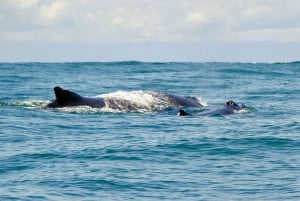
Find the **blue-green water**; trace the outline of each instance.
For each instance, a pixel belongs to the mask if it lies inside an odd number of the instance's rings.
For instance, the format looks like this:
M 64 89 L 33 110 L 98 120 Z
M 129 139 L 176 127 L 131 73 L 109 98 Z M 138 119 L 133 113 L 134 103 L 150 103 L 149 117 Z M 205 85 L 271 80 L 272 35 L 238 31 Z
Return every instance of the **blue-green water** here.
M 300 200 L 300 62 L 274 64 L 258 63 L 254 64 L 238 63 L 154 63 L 132 62 L 113 62 L 109 63 L 0 63 L 0 126 L 0 200 L 196 200 Z M 178 117 L 175 111 L 159 112 L 124 112 L 95 110 L 90 108 L 65 109 L 40 109 L 44 105 L 54 98 L 53 87 L 57 85 L 85 96 L 92 96 L 120 91 L 145 90 L 156 90 L 179 95 L 187 95 L 201 97 L 208 105 L 202 110 L 208 110 L 222 106 L 229 98 L 245 105 L 250 109 L 247 113 L 222 116 L 204 116 Z

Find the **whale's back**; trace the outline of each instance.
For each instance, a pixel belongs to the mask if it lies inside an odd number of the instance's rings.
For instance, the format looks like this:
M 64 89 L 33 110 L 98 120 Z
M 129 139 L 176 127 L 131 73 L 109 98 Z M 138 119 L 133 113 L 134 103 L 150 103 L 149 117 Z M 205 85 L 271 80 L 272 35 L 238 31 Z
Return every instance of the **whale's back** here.
M 172 95 L 160 92 L 154 91 L 119 91 L 114 93 L 104 94 L 99 97 L 103 98 L 106 106 L 106 108 L 119 110 L 124 111 L 132 110 L 141 111 L 152 111 L 164 109 L 170 107 L 201 107 L 202 105 L 199 100 L 195 97 L 181 96 Z

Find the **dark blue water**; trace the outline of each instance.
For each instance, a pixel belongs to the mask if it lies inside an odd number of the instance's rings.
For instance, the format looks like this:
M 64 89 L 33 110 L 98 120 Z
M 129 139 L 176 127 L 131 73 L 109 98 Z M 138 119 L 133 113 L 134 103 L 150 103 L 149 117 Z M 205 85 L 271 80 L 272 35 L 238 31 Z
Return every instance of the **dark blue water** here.
M 300 200 L 300 62 L 275 64 L 255 63 L 155 63 L 130 62 L 113 62 L 109 63 L 0 63 L 0 200 L 186 200 Z M 223 116 L 204 116 L 178 117 L 175 111 L 153 112 L 106 111 L 89 108 L 50 109 L 46 110 L 40 108 L 54 98 L 53 87 L 57 85 L 85 96 L 90 96 L 135 90 L 156 90 L 174 94 L 201 97 L 208 105 L 199 111 L 221 107 L 228 99 L 247 105 L 248 112 Z

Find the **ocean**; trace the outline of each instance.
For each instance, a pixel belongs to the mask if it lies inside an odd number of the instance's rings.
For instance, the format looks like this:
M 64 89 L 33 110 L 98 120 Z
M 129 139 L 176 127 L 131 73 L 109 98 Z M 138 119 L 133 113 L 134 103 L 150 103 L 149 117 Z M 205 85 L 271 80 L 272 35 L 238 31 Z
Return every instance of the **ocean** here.
M 0 200 L 176 200 L 250 200 L 254 201 L 263 200 L 300 200 L 300 63 L 229 63 L 213 62 L 207 63 L 173 62 L 147 62 L 128 61 L 122 62 L 37 63 L 0 63 L 0 196 Z M 86 107 L 72 107 L 57 109 L 41 108 L 55 98 L 53 89 L 57 85 L 85 96 L 95 96 L 114 93 L 124 94 L 133 91 L 159 91 L 177 95 L 198 97 L 206 105 L 200 109 L 186 108 L 195 115 L 182 117 L 177 115 L 178 108 L 168 108 L 158 111 L 127 111 L 105 110 Z M 205 111 L 209 111 L 223 106 L 229 99 L 246 105 L 247 112 L 228 115 L 204 116 L 198 115 Z M 146 101 L 132 95 L 129 99 L 142 102 Z

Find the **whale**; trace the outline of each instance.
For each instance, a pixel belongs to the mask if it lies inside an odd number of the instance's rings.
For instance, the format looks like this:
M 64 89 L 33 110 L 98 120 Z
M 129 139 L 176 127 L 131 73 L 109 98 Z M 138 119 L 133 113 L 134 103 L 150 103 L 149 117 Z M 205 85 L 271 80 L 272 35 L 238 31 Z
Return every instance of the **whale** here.
M 202 116 L 209 116 L 222 115 L 226 115 L 233 114 L 247 107 L 243 104 L 240 104 L 240 105 L 233 101 L 234 100 L 230 100 L 225 103 L 224 107 L 216 109 L 212 111 L 210 111 L 203 113 L 199 114 Z M 179 110 L 178 115 L 181 116 L 191 116 L 192 114 L 185 111 L 186 110 L 180 109 Z
M 133 93 L 127 92 L 126 96 L 127 95 L 138 94 L 141 101 L 127 98 L 123 96 L 110 96 L 106 95 L 101 96 L 89 97 L 82 96 L 72 91 L 64 89 L 59 86 L 54 87 L 55 99 L 42 108 L 55 108 L 83 106 L 88 106 L 92 108 L 106 108 L 118 110 L 146 110 L 150 111 L 170 107 L 202 107 L 202 105 L 198 98 L 190 96 L 183 96 L 175 95 L 157 91 L 141 91 Z M 145 96 L 147 99 L 147 104 L 141 102 L 145 101 Z

